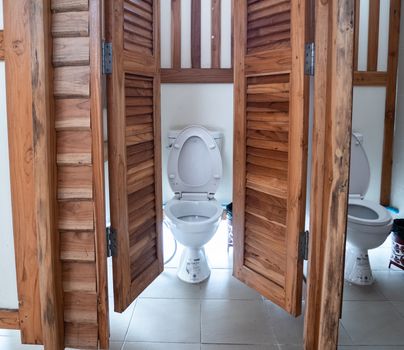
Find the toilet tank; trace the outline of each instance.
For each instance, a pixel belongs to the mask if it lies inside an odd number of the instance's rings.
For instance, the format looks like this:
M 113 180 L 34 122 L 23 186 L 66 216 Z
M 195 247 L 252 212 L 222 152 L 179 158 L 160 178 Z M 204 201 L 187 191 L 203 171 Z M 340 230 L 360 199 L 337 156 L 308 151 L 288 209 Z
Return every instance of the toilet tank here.
M 223 146 L 223 140 L 224 136 L 222 132 L 215 130 L 209 130 L 210 135 L 213 137 L 221 152 L 222 152 Z M 168 132 L 168 147 L 171 147 L 178 135 L 182 130 L 178 129 L 173 129 Z

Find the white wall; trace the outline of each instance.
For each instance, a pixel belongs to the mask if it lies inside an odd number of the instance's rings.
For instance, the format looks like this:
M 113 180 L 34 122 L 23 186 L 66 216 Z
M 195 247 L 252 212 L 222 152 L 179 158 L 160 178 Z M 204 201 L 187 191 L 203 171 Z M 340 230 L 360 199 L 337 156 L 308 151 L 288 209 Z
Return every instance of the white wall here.
M 198 124 L 203 125 L 210 129 L 216 129 L 224 132 L 224 149 L 222 153 L 224 174 L 222 182 L 215 198 L 224 205 L 232 201 L 233 116 L 233 84 L 163 84 L 161 89 L 162 115 L 163 202 L 165 202 L 172 198 L 173 194 L 167 180 L 167 159 L 168 155 L 167 144 L 167 135 L 169 130 L 181 128 L 191 124 Z M 222 29 L 221 68 L 227 68 L 231 66 L 231 0 L 222 0 Z M 171 22 L 170 7 L 171 1 L 161 1 L 161 35 L 162 69 L 171 67 L 170 41 L 171 35 Z M 202 0 L 202 13 L 201 17 L 202 27 L 201 44 L 202 68 L 209 68 L 211 64 L 210 29 L 211 0 Z M 191 0 L 182 0 L 182 68 L 191 67 L 190 26 Z
M 382 164 L 383 141 L 386 91 L 384 87 L 354 87 L 353 100 L 353 130 L 364 134 L 364 147 L 370 162 L 371 174 L 370 184 L 366 199 L 376 202 L 380 201 L 381 174 Z M 378 71 L 387 71 L 389 23 L 389 12 L 390 0 L 384 0 L 380 2 L 380 21 L 379 40 Z M 358 70 L 366 70 L 367 64 L 369 0 L 361 0 L 359 37 L 358 66 Z
M 9 166 L 8 147 L 6 108 L 5 79 L 5 66 L 4 62 L 0 62 L 0 221 L 1 225 L 0 263 L 1 278 L 0 291 L 0 308 L 18 308 L 18 303 L 16 279 L 12 218 Z M 0 1 L 0 29 L 3 29 L 3 12 L 2 1 Z
M 400 217 L 404 219 L 404 15 L 401 18 L 401 31 L 399 59 L 398 91 L 396 123 L 394 144 L 393 167 L 392 192 L 392 205 L 400 209 Z M 404 11 L 404 5 L 403 5 L 402 11 Z

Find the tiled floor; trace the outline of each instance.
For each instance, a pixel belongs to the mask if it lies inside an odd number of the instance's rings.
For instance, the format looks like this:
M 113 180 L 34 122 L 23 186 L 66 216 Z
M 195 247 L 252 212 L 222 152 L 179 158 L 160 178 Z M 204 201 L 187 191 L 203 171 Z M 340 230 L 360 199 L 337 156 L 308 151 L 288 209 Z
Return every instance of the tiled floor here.
M 270 302 L 264 299 L 257 293 L 236 280 L 231 274 L 232 252 L 227 253 L 226 244 L 226 227 L 224 222 L 215 237 L 207 246 L 207 251 L 212 267 L 212 275 L 208 281 L 199 285 L 192 285 L 181 282 L 176 276 L 176 268 L 182 250 L 180 246 L 174 259 L 168 264 L 163 274 L 150 286 L 141 295 L 124 314 L 111 313 L 111 350 L 302 350 L 303 317 L 295 319 Z M 371 261 L 377 283 L 370 287 L 357 287 L 346 283 L 344 293 L 343 316 L 340 327 L 339 350 L 404 350 L 404 272 L 387 267 L 390 253 L 389 240 L 380 248 L 371 252 Z M 0 331 L 0 350 L 7 349 L 23 350 L 40 349 L 42 347 L 28 347 L 19 345 L 18 334 L 13 332 Z M 171 233 L 165 232 L 165 255 L 169 256 L 173 249 Z M 112 295 L 109 306 L 113 309 Z

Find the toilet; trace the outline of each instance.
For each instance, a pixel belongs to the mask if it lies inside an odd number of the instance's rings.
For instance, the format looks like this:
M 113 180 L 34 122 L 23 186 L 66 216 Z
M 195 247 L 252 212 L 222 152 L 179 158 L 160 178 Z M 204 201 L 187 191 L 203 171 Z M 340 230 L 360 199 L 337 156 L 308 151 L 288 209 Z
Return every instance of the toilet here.
M 210 270 L 204 248 L 205 244 L 209 242 L 217 231 L 223 211 L 222 206 L 215 200 L 214 196 L 219 186 L 222 176 L 222 166 L 221 149 L 224 136 L 218 132 L 212 132 L 201 126 L 192 125 L 180 131 L 170 131 L 169 136 L 169 144 L 170 150 L 168 159 L 167 172 L 168 180 L 171 188 L 174 193 L 174 197 L 168 201 L 164 209 L 168 224 L 176 240 L 185 247 L 178 268 L 177 275 L 182 281 L 190 283 L 199 283 L 210 277 Z
M 370 285 L 374 282 L 368 255 L 368 250 L 376 248 L 382 244 L 390 234 L 393 222 L 393 218 L 387 209 L 377 203 L 363 199 L 368 190 L 370 179 L 370 167 L 368 159 L 363 146 L 363 136 L 358 133 L 353 133 L 351 147 L 351 159 L 348 212 L 347 229 L 347 240 L 345 270 L 345 278 L 348 282 L 359 285 Z

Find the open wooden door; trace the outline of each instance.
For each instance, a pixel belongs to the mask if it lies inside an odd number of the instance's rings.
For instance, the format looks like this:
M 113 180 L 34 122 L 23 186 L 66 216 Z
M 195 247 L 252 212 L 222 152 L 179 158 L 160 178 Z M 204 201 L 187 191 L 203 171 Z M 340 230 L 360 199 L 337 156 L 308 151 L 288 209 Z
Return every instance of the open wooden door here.
M 106 18 L 107 26 L 107 41 L 112 44 L 112 74 L 108 76 L 108 122 L 111 225 L 116 234 L 117 250 L 113 260 L 115 311 L 123 312 L 132 302 L 160 273 L 163 269 L 161 226 L 162 222 L 160 122 L 160 60 L 159 21 L 160 5 L 158 0 L 107 0 Z
M 235 239 L 234 252 L 234 275 L 288 312 L 296 316 L 301 313 L 301 301 L 303 268 L 303 260 L 300 243 L 304 226 L 307 158 L 308 79 L 304 74 L 306 23 L 306 0 L 247 0 L 234 0 L 235 86 L 235 113 L 233 222 Z

